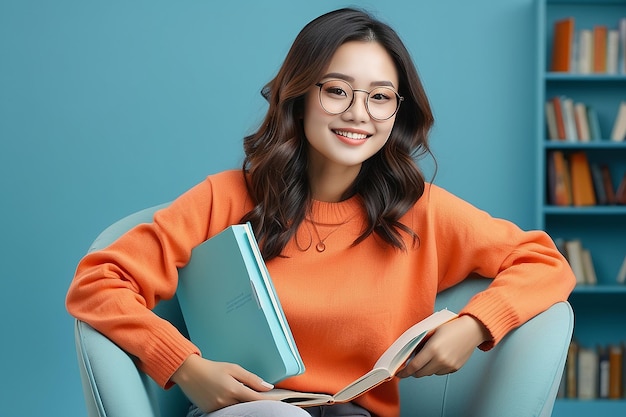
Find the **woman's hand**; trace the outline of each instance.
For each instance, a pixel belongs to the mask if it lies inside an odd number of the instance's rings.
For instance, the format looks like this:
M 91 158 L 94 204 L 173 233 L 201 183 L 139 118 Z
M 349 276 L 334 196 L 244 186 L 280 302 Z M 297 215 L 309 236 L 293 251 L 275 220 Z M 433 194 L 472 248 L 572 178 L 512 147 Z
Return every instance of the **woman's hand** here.
M 471 316 L 463 315 L 439 327 L 427 341 L 423 347 L 406 366 L 397 373 L 397 377 L 404 378 L 409 376 L 420 377 L 436 374 L 441 375 L 452 373 L 460 369 L 470 357 L 475 348 L 482 343 L 490 339 L 490 334 L 483 324 Z
M 209 412 L 237 403 L 263 399 L 259 391 L 268 391 L 274 387 L 254 374 L 235 364 L 211 361 L 194 354 L 188 357 L 172 376 L 171 380 L 178 385 L 191 402 L 205 412 Z

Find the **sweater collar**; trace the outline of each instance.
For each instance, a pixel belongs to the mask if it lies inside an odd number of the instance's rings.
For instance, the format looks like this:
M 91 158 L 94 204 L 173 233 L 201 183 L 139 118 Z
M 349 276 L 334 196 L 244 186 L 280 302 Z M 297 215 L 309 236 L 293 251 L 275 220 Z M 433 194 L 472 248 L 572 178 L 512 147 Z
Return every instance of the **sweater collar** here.
M 363 209 L 361 199 L 358 195 L 355 195 L 346 200 L 338 202 L 325 202 L 316 200 L 312 200 L 311 208 L 311 212 L 308 218 L 313 221 L 320 224 L 340 224 L 345 223 L 354 217 L 363 215 Z

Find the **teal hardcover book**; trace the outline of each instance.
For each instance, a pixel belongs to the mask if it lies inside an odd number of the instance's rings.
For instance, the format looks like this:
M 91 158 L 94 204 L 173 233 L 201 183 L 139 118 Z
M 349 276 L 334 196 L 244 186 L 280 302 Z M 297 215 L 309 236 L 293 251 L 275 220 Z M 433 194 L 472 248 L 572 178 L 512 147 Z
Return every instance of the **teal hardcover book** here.
M 179 281 L 177 295 L 191 341 L 198 346 L 205 358 L 216 361 L 235 363 L 256 374 L 268 382 L 273 383 L 304 372 L 304 367 L 288 324 L 250 225 L 242 224 L 231 226 L 193 249 L 189 263 L 179 271 Z

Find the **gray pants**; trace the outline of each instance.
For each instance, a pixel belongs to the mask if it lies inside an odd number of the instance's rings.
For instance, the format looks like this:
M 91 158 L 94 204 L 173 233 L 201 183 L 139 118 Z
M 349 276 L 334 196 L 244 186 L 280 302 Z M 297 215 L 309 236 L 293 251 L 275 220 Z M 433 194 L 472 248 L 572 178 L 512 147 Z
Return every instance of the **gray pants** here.
M 300 408 L 284 402 L 264 400 L 265 401 L 258 401 L 241 403 L 226 407 L 210 413 L 203 413 L 193 406 L 190 409 L 187 417 L 341 417 L 371 417 L 370 413 L 363 408 L 355 404 L 349 403 L 315 407 Z

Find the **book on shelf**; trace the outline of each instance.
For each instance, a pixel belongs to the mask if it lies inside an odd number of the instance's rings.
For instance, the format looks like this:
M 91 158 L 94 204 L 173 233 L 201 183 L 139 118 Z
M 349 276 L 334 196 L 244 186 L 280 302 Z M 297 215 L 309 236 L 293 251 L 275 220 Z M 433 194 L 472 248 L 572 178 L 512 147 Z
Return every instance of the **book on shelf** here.
M 596 197 L 596 201 L 598 205 L 608 205 L 608 195 L 605 186 L 604 176 L 602 171 L 602 167 L 597 163 L 591 163 L 590 165 L 594 189 Z
M 576 123 L 576 119 L 574 107 L 574 102 L 572 98 L 566 97 L 562 97 L 561 101 L 563 108 L 563 119 L 565 127 L 566 140 L 576 142 L 579 140 L 578 135 Z
M 552 100 L 547 100 L 545 104 L 545 109 L 546 121 L 547 125 L 548 139 L 552 141 L 556 141 L 560 140 L 557 124 L 555 109 L 554 104 Z
M 593 71 L 593 34 L 592 30 L 588 29 L 580 29 L 578 36 L 578 58 L 576 62 L 577 66 L 578 73 L 583 74 L 591 74 Z
M 191 341 L 201 350 L 203 356 L 212 360 L 235 363 L 256 374 L 266 381 L 273 383 L 304 372 L 304 367 L 290 329 L 259 249 L 250 223 L 231 226 L 194 248 L 189 263 L 179 270 L 178 299 Z
M 613 184 L 612 177 L 609 167 L 605 163 L 600 166 L 601 175 L 602 175 L 603 188 L 606 195 L 606 202 L 609 206 L 616 203 L 615 189 Z
M 565 158 L 565 163 L 564 165 L 565 169 L 564 182 L 565 190 L 569 204 L 570 206 L 573 202 L 572 189 L 571 176 L 570 167 L 570 163 L 568 158 Z
M 611 141 L 621 142 L 626 139 L 626 101 L 622 101 L 619 106 L 615 120 L 613 126 L 611 134 Z
M 568 206 L 572 204 L 571 192 L 568 163 L 564 154 L 562 151 L 553 151 L 548 154 L 548 181 L 549 203 L 553 205 L 562 206 Z
M 609 166 L 605 163 L 599 162 L 590 162 L 585 151 L 566 152 L 561 150 L 551 150 L 546 154 L 547 198 L 548 204 L 558 206 L 568 206 L 581 207 L 603 205 L 626 205 L 626 172 L 615 189 Z
M 618 204 L 622 205 L 626 205 L 626 172 L 625 172 L 619 184 L 615 193 L 615 202 Z
M 575 102 L 572 98 L 563 95 L 559 96 L 554 96 L 547 100 L 545 104 L 545 118 L 547 127 L 548 139 L 554 141 L 589 142 L 601 139 L 601 135 L 598 117 L 594 108 L 582 102 Z
M 588 283 L 585 273 L 584 258 L 583 251 L 583 247 L 582 243 L 580 239 L 570 239 L 564 241 L 565 256 L 576 278 L 576 282 L 580 285 Z
M 604 399 L 619 399 L 623 397 L 624 383 L 623 378 L 624 368 L 623 357 L 624 353 L 622 345 L 616 344 L 611 344 L 607 346 L 599 346 L 598 351 L 599 373 L 598 378 L 599 382 L 598 393 L 598 397 Z
M 578 384 L 578 352 L 579 348 L 578 343 L 574 340 L 572 340 L 568 348 L 566 359 L 566 363 L 564 371 L 565 375 L 565 382 L 566 386 L 565 391 L 565 398 L 576 398 L 578 394 L 577 386 Z
M 567 260 L 576 278 L 577 285 L 593 285 L 597 284 L 597 277 L 592 255 L 590 250 L 588 248 L 584 247 L 581 240 L 576 238 L 572 239 L 555 238 L 554 242 L 559 250 Z
M 548 132 L 551 140 L 566 140 L 566 133 L 563 112 L 563 106 L 561 102 L 562 98 L 561 96 L 553 96 L 546 103 L 546 119 L 548 126 Z
M 563 378 L 559 389 L 561 398 L 582 399 L 586 400 L 599 399 L 626 399 L 624 375 L 626 370 L 624 359 L 625 346 L 623 342 L 617 344 L 599 345 L 594 348 L 583 345 L 574 339 L 570 344 L 567 355 Z
M 552 52 L 550 66 L 550 71 L 583 74 L 609 74 L 626 73 L 626 18 L 619 19 L 615 27 L 599 23 L 591 28 L 583 28 L 576 30 L 574 16 L 555 21 L 553 27 Z
M 379 385 L 384 382 L 391 380 L 395 375 L 407 362 L 411 358 L 415 351 L 419 349 L 437 327 L 457 317 L 455 313 L 448 310 L 439 310 L 411 327 L 395 340 L 392 344 L 379 358 L 370 371 L 349 384 L 334 395 L 318 393 L 310 393 L 281 389 L 275 389 L 261 393 L 266 399 L 283 401 L 303 407 L 348 402 Z
M 595 108 L 587 104 L 586 106 L 587 112 L 587 116 L 589 127 L 591 140 L 598 140 L 602 139 L 602 133 L 600 127 L 598 116 L 597 112 L 596 112 Z
M 596 205 L 596 201 L 590 165 L 586 153 L 582 151 L 578 152 L 574 152 L 569 155 L 570 174 L 572 191 L 572 201 L 574 206 L 591 206 Z
M 600 398 L 605 399 L 609 397 L 610 373 L 609 352 L 607 347 L 601 345 L 597 347 L 597 370 L 598 378 L 597 397 Z
M 597 285 L 597 277 L 595 268 L 592 256 L 590 250 L 586 248 L 582 248 L 582 262 L 584 278 L 584 283 L 588 285 Z
M 607 34 L 608 28 L 604 25 L 595 25 L 593 28 L 593 73 L 606 73 L 607 68 L 606 65 L 607 61 L 606 58 L 607 38 Z
M 615 29 L 610 29 L 607 33 L 606 60 L 606 70 L 607 74 L 616 75 L 619 71 L 619 31 Z
M 577 398 L 582 399 L 594 399 L 598 397 L 599 367 L 599 360 L 598 353 L 595 349 L 582 346 L 580 346 L 578 350 L 578 363 L 577 368 L 578 372 L 577 385 Z
M 622 346 L 614 345 L 610 345 L 608 348 L 609 373 L 608 382 L 608 398 L 613 399 L 618 399 L 623 397 L 624 387 L 624 382 L 623 378 L 624 372 L 624 351 Z
M 563 19 L 556 21 L 553 28 L 553 38 L 551 64 L 550 70 L 554 72 L 570 72 L 572 68 L 574 40 L 574 33 L 575 21 L 573 17 L 568 17 Z
M 623 342 L 619 344 L 622 349 L 622 398 L 626 398 L 626 343 L 622 341 Z
M 579 102 L 574 105 L 575 120 L 578 140 L 581 142 L 587 142 L 591 141 L 591 136 L 588 119 L 586 104 Z

